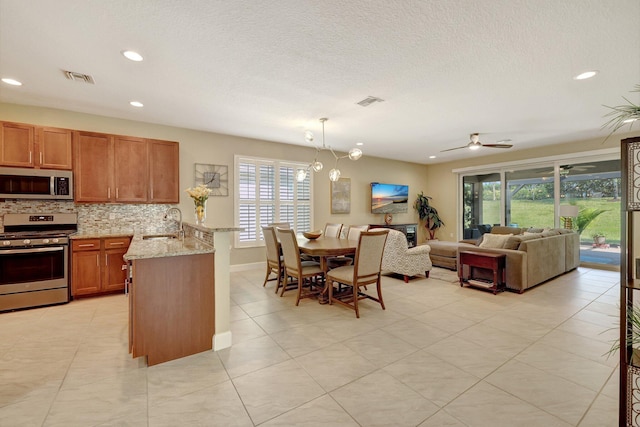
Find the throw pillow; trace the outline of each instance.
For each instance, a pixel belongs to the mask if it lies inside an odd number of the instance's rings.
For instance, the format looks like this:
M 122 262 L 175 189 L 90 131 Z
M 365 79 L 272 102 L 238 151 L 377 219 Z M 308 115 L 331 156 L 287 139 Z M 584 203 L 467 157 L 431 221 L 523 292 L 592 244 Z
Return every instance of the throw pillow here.
M 508 238 L 505 243 L 503 247 L 503 249 L 517 250 L 519 248 L 520 244 L 523 240 L 524 236 L 520 235 L 516 235 Z
M 528 233 L 542 233 L 544 229 L 542 228 L 538 228 L 530 227 L 526 232 L 525 230 L 525 235 L 528 231 Z
M 513 236 L 513 234 L 496 234 L 486 233 L 483 237 L 483 239 L 479 246 L 479 247 L 488 248 L 499 249 L 503 248 L 506 242 L 509 237 Z

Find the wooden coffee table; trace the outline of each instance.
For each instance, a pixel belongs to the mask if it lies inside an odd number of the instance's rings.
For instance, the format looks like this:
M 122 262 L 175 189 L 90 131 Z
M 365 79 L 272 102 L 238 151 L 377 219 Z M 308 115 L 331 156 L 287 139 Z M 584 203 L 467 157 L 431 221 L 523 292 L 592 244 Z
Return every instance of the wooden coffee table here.
M 458 271 L 461 287 L 466 283 L 467 285 L 478 288 L 491 291 L 495 294 L 504 291 L 506 287 L 505 276 L 506 255 L 486 252 L 468 251 L 461 251 L 459 260 Z M 493 271 L 493 283 L 476 280 L 471 277 L 473 268 L 478 268 Z M 464 265 L 469 265 L 469 278 L 464 278 Z

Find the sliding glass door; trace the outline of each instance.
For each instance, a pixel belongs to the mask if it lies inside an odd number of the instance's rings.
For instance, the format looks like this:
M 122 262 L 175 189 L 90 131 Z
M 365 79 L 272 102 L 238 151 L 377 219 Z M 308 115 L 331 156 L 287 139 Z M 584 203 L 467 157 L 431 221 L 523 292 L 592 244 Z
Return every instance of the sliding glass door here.
M 462 230 L 464 239 L 476 239 L 483 234 L 489 232 L 494 225 L 505 225 L 524 228 L 549 228 L 562 227 L 574 229 L 581 237 L 581 261 L 584 265 L 593 264 L 620 266 L 620 159 L 591 161 L 549 161 L 547 165 L 541 162 L 534 167 L 503 167 L 493 171 L 462 176 Z
M 505 224 L 510 226 L 519 227 L 554 228 L 554 166 L 543 167 L 505 172 L 507 195 L 505 206 Z
M 501 221 L 500 215 L 501 203 L 501 181 L 499 172 L 481 175 L 465 176 L 463 179 L 463 211 L 464 239 L 476 239 L 481 235 L 489 231 L 493 225 L 499 225 Z

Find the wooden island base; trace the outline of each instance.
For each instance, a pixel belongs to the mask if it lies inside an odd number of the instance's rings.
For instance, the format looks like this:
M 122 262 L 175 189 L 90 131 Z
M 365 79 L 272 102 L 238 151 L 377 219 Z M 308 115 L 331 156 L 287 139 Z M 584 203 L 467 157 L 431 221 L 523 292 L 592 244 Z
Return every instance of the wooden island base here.
M 150 366 L 212 349 L 212 340 L 214 332 L 214 253 L 180 256 L 173 256 L 157 258 L 136 259 L 132 261 L 132 282 L 130 286 L 129 337 L 129 349 L 133 357 L 147 356 L 147 364 Z

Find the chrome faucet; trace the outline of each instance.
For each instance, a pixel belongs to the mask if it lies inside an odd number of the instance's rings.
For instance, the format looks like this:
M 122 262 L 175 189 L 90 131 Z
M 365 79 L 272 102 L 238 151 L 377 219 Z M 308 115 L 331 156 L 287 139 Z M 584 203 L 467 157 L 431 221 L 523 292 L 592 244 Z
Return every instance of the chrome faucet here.
M 183 224 L 182 213 L 180 209 L 176 207 L 171 207 L 166 211 L 164 217 L 162 218 L 166 221 L 171 213 L 175 210 L 179 215 L 179 228 L 178 235 L 180 239 L 184 239 L 184 233 Z

